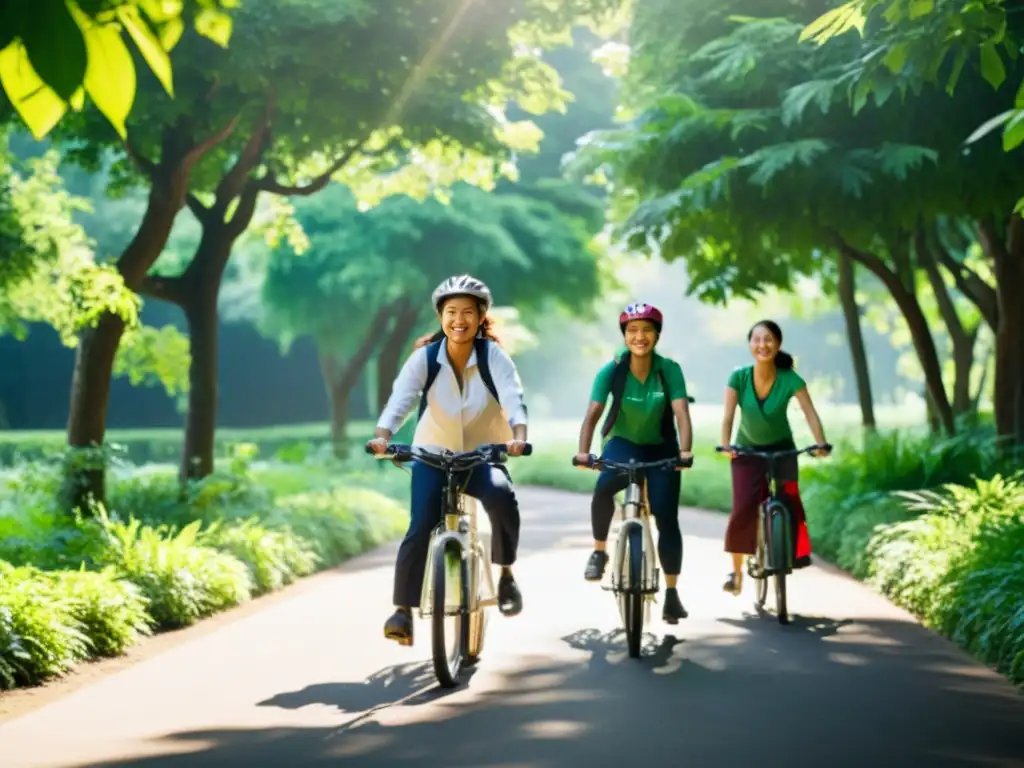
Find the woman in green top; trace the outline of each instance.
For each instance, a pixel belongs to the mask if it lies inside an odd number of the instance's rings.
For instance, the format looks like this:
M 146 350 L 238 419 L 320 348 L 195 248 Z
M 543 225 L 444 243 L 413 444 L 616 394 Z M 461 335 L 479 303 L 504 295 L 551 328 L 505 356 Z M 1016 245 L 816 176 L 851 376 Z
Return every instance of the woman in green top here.
M 661 460 L 678 454 L 683 459 L 691 458 L 692 434 L 685 380 L 679 363 L 653 352 L 662 332 L 663 316 L 655 307 L 643 303 L 630 305 L 618 319 L 628 352 L 604 366 L 595 378 L 589 405 L 581 428 L 577 459 L 582 464 L 590 463 L 593 434 L 609 395 L 613 395 L 612 409 L 601 431 L 604 442 L 602 457 L 615 462 Z M 676 588 L 682 562 L 682 537 L 677 516 L 681 479 L 677 472 L 653 471 L 647 474 L 647 494 L 658 531 L 658 550 L 666 581 L 666 593 L 662 619 L 673 625 L 687 616 Z M 619 473 L 604 469 L 597 480 L 592 501 L 592 527 L 595 546 L 584 571 L 587 581 L 601 581 L 607 562 L 606 545 L 614 509 L 614 495 L 625 489 L 628 479 Z
M 794 449 L 795 445 L 787 414 L 788 403 L 795 397 L 802 409 L 817 445 L 826 444 L 823 429 L 804 380 L 793 369 L 793 357 L 781 350 L 782 330 L 772 320 L 762 320 L 747 333 L 754 365 L 734 370 L 729 379 L 725 394 L 725 409 L 721 432 L 721 445 L 727 446 L 731 444 L 763 451 L 780 451 Z M 763 458 L 731 454 L 733 503 L 725 537 L 725 550 L 731 554 L 733 570 L 722 588 L 736 596 L 741 593 L 744 556 L 755 554 L 759 506 L 767 496 L 767 464 Z M 796 529 L 795 567 L 800 568 L 810 564 L 810 542 L 804 513 L 798 490 L 798 462 L 795 456 L 776 461 L 777 476 L 780 492 L 793 515 Z M 741 409 L 741 419 L 735 442 L 731 441 L 736 405 Z M 823 450 L 814 454 L 819 456 L 828 453 Z

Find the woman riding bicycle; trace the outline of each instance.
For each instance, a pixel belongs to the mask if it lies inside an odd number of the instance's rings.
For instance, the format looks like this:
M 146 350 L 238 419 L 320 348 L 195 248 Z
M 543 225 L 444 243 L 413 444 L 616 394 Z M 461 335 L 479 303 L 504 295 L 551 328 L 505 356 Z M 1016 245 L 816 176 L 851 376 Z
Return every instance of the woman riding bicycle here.
M 506 443 L 510 456 L 522 455 L 527 440 L 527 415 L 520 378 L 512 359 L 499 347 L 486 315 L 493 301 L 487 285 L 467 274 L 446 279 L 433 293 L 432 299 L 442 327 L 433 337 L 439 343 L 417 347 L 400 372 L 368 448 L 377 455 L 384 454 L 391 436 L 398 430 L 422 397 L 426 399 L 412 442 L 415 446 L 456 451 L 472 450 L 481 444 Z M 397 556 L 394 590 L 395 613 L 384 624 L 385 637 L 407 645 L 413 642 L 412 608 L 419 605 L 430 537 L 441 518 L 445 475 L 439 470 L 416 461 L 412 469 L 411 520 Z M 502 568 L 497 591 L 499 610 L 508 617 L 520 613 L 523 600 L 510 568 L 516 559 L 520 527 L 519 507 L 508 473 L 503 467 L 483 465 L 458 478 L 466 494 L 482 502 L 492 525 L 492 562 Z M 436 355 L 437 378 L 425 394 L 430 354 Z M 478 351 L 486 353 L 486 359 L 479 359 Z
M 782 330 L 772 320 L 763 320 L 754 325 L 747 334 L 754 365 L 735 369 L 729 378 L 725 394 L 725 408 L 721 431 L 721 446 L 730 446 L 736 407 L 741 409 L 741 420 L 734 445 L 766 452 L 793 450 L 795 445 L 787 413 L 788 404 L 794 396 L 801 407 L 817 446 L 826 444 L 823 429 L 805 382 L 793 368 L 793 357 L 781 350 Z M 722 589 L 738 596 L 742 589 L 742 571 L 744 556 L 755 555 L 759 507 L 768 495 L 767 480 L 768 465 L 765 459 L 754 456 L 740 456 L 727 451 L 731 459 L 732 489 L 732 509 L 725 536 L 725 549 L 731 556 L 733 569 Z M 811 548 L 804 511 L 798 492 L 798 462 L 795 455 L 776 460 L 777 481 L 783 501 L 792 514 L 796 533 L 794 568 L 802 568 L 810 564 Z M 827 450 L 814 451 L 815 456 L 827 455 Z
M 678 455 L 683 459 L 691 458 L 692 432 L 685 381 L 680 364 L 654 352 L 662 331 L 663 317 L 658 308 L 640 303 L 630 305 L 620 314 L 619 323 L 627 349 L 625 353 L 601 368 L 593 384 L 591 398 L 580 432 L 577 462 L 588 462 L 594 431 L 609 395 L 613 394 L 612 407 L 602 429 L 603 447 L 602 458 L 615 462 L 654 461 Z M 682 477 L 677 472 L 651 471 L 646 473 L 647 493 L 658 531 L 658 550 L 666 581 L 666 589 L 663 619 L 672 624 L 688 615 L 678 595 L 677 582 L 681 570 L 683 546 L 678 517 L 678 504 Z M 597 480 L 592 501 L 592 526 L 594 549 L 587 563 L 584 576 L 587 581 L 600 581 L 608 561 L 606 545 L 614 509 L 614 496 L 626 487 L 628 478 L 611 470 L 603 470 Z

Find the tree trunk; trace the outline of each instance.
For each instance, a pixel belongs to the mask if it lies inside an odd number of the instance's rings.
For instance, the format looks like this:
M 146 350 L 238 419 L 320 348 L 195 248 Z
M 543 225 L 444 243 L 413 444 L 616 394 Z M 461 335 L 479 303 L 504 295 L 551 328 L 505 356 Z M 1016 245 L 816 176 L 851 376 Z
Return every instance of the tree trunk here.
M 862 418 L 862 425 L 866 430 L 873 431 L 877 428 L 874 411 L 869 368 L 860 321 L 860 311 L 856 302 L 856 280 L 854 263 L 846 256 L 841 253 L 838 258 L 839 277 L 838 292 L 848 338 Z
M 420 316 L 419 310 L 407 301 L 400 305 L 390 332 L 387 336 L 377 358 L 376 404 L 378 412 L 382 411 L 388 400 L 401 362 L 405 346 L 415 328 Z
M 998 327 L 996 332 L 994 405 L 996 425 L 999 435 L 1008 438 L 1014 447 L 1024 446 L 1024 301 L 1014 295 L 1024 284 L 1024 219 L 1015 213 L 1010 219 L 1005 240 L 999 238 L 994 226 L 982 224 L 980 230 L 982 246 L 993 261 L 995 275 L 998 310 Z
M 908 326 L 916 353 L 924 373 L 926 386 L 938 419 L 946 433 L 951 435 L 955 433 L 955 421 L 952 408 L 945 390 L 939 356 L 925 316 L 913 290 L 907 286 L 897 273 L 888 267 L 883 260 L 871 253 L 859 251 L 840 239 L 838 244 L 842 252 L 855 261 L 863 265 L 881 280 L 898 306 Z
M 342 365 L 332 354 L 321 351 L 320 356 L 321 369 L 331 409 L 331 436 L 335 457 L 346 458 L 348 445 L 346 430 L 348 418 L 348 410 L 352 392 L 377 348 L 381 337 L 378 331 L 390 315 L 398 309 L 398 303 L 380 307 L 374 317 L 367 326 L 363 339 L 359 347 L 348 361 Z
M 925 238 L 924 227 L 918 227 L 917 248 L 920 263 L 926 274 L 935 297 L 939 312 L 948 333 L 952 348 L 952 357 L 954 364 L 954 385 L 952 406 L 955 417 L 963 417 L 971 414 L 973 404 L 971 396 L 970 383 L 974 365 L 974 354 L 978 333 L 978 327 L 967 328 L 962 321 L 947 288 L 932 250 Z
M 99 457 L 81 460 L 74 455 L 84 449 L 101 450 L 104 443 L 107 413 L 115 356 L 125 328 L 120 316 L 110 314 L 102 316 L 97 325 L 82 334 L 77 351 L 71 388 L 67 429 L 67 443 L 73 454 L 65 470 L 61 499 L 66 509 L 86 508 L 90 497 L 97 502 L 105 502 L 105 460 Z M 193 157 L 194 149 L 181 149 L 181 135 L 171 135 L 170 130 L 164 140 L 161 162 L 151 169 L 151 183 L 146 211 L 135 235 L 118 260 L 117 266 L 128 287 L 137 291 L 146 273 L 159 256 L 167 241 L 174 221 L 185 200 L 190 172 L 198 157 Z

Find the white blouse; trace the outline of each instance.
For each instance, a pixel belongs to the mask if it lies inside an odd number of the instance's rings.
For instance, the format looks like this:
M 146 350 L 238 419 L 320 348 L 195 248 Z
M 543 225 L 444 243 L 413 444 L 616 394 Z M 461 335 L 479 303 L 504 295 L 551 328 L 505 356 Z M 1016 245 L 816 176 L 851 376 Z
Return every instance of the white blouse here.
M 463 374 L 463 386 L 461 390 L 447 354 L 447 345 L 441 344 L 437 361 L 440 366 L 435 380 L 427 396 L 427 406 L 417 426 L 412 443 L 417 446 L 462 451 L 472 450 L 482 444 L 507 442 L 512 439 L 512 427 L 527 424 L 527 412 L 524 404 L 522 384 L 513 360 L 494 342 L 488 344 L 490 372 L 500 401 L 495 402 L 479 373 L 476 349 L 472 351 Z M 405 363 L 394 383 L 392 393 L 376 427 L 396 433 L 419 404 L 427 376 L 428 346 L 416 350 Z

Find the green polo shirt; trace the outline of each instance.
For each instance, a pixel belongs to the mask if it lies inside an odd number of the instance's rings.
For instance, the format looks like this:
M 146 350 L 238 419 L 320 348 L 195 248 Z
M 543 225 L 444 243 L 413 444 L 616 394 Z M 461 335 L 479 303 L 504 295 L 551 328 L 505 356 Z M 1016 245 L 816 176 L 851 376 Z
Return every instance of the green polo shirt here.
M 735 369 L 728 379 L 728 386 L 737 392 L 737 402 L 741 412 L 741 420 L 736 439 L 736 445 L 748 447 L 760 447 L 792 442 L 793 436 L 787 414 L 787 408 L 792 397 L 807 386 L 801 376 L 792 369 L 777 371 L 776 378 L 768 395 L 763 402 L 759 402 L 754 385 L 753 366 Z
M 627 376 L 620 410 L 608 438 L 621 437 L 639 445 L 656 445 L 662 443 L 661 424 L 663 410 L 674 400 L 687 398 L 686 382 L 681 367 L 676 361 L 652 353 L 654 357 L 651 370 L 644 382 L 640 382 L 630 370 Z M 613 360 L 604 366 L 595 377 L 590 400 L 607 405 L 617 360 Z M 664 371 L 668 392 L 667 402 L 658 371 Z

